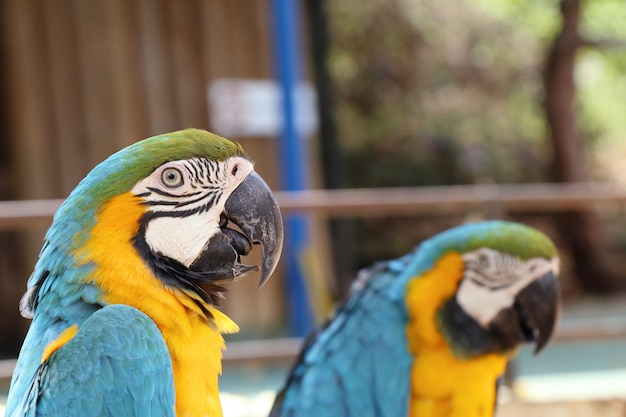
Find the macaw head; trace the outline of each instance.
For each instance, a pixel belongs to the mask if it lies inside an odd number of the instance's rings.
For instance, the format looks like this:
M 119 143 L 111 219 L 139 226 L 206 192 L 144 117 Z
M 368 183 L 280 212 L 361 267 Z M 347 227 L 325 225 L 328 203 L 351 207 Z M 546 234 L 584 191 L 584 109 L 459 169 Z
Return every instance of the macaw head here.
M 34 274 L 29 282 L 29 291 L 23 300 L 22 311 L 30 316 L 39 296 L 55 284 L 42 285 L 44 281 L 63 281 L 64 289 L 74 285 L 83 288 L 85 275 L 96 276 L 88 270 L 104 265 L 119 276 L 111 279 L 136 279 L 139 270 L 149 270 L 166 288 L 171 287 L 199 296 L 210 305 L 216 305 L 223 290 L 218 284 L 236 279 L 260 268 L 260 286 L 264 284 L 277 265 L 282 247 L 283 229 L 279 208 L 268 186 L 254 170 L 253 165 L 239 145 L 206 131 L 188 129 L 145 139 L 133 144 L 114 154 L 93 169 L 72 192 L 56 213 Z M 243 264 L 241 257 L 248 254 L 257 243 L 262 251 L 261 267 Z M 61 289 L 64 298 L 72 296 L 79 290 Z M 80 289 L 82 298 L 97 298 Z M 120 285 L 112 283 L 110 292 Z M 137 290 L 141 293 L 146 289 L 138 285 Z M 97 282 L 101 290 L 105 283 Z
M 469 224 L 448 230 L 426 242 L 427 252 L 434 259 L 450 252 L 460 257 L 458 264 L 460 269 L 456 290 L 453 295 L 444 301 L 437 311 L 438 326 L 454 352 L 461 357 L 470 357 L 487 353 L 506 353 L 523 343 L 532 342 L 536 344 L 535 352 L 539 352 L 548 342 L 555 328 L 560 313 L 560 297 L 558 281 L 559 265 L 556 248 L 549 238 L 535 229 L 513 222 L 490 221 L 473 224 Z
M 141 198 L 146 210 L 134 242 L 137 249 L 149 259 L 154 267 L 175 279 L 182 280 L 186 277 L 192 282 L 232 280 L 251 272 L 260 270 L 258 266 L 246 265 L 241 262 L 241 256 L 250 254 L 253 244 L 260 244 L 263 254 L 259 287 L 264 284 L 276 267 L 282 247 L 283 229 L 279 207 L 266 183 L 254 170 L 253 165 L 238 145 L 207 132 L 187 130 L 157 137 L 178 151 L 157 166 L 151 166 L 152 171 L 135 183 L 130 192 Z M 162 146 L 155 144 L 161 152 L 167 153 Z M 187 155 L 182 154 L 185 146 L 189 147 Z

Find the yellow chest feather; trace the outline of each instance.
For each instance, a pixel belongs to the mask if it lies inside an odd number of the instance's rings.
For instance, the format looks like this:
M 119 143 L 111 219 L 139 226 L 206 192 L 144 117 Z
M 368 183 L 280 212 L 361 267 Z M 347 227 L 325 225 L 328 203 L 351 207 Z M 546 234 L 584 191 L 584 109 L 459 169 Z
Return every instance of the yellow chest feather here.
M 97 212 L 97 222 L 82 254 L 83 261 L 96 264 L 95 272 L 91 279 L 105 293 L 104 301 L 111 304 L 125 304 L 137 308 L 152 318 L 162 333 L 172 359 L 174 384 L 176 393 L 176 413 L 177 417 L 222 416 L 218 390 L 218 376 L 221 372 L 221 352 L 225 347 L 222 333 L 238 331 L 237 325 L 220 312 L 207 305 L 203 307 L 212 313 L 213 318 L 209 319 L 198 305 L 203 301 L 191 294 L 166 286 L 154 275 L 132 245 L 132 238 L 137 232 L 140 218 L 145 211 L 138 198 L 130 194 L 124 194 L 110 200 Z
M 406 302 L 409 312 L 409 323 L 407 327 L 407 336 L 410 351 L 415 357 L 412 367 L 411 381 L 412 379 L 410 411 L 411 417 L 488 417 L 493 415 L 496 391 L 496 380 L 504 372 L 507 360 L 507 356 L 491 354 L 469 360 L 465 360 L 455 357 L 437 328 L 436 319 L 437 310 L 441 303 L 453 296 L 463 273 L 463 261 L 459 254 L 449 253 L 440 259 L 432 270 L 413 280 L 408 285 Z

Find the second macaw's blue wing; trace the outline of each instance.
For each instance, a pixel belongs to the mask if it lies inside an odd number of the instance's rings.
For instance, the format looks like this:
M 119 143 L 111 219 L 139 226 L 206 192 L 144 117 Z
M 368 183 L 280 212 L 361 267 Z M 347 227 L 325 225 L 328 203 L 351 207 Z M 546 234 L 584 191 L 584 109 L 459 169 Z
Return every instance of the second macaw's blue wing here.
M 410 384 L 410 369 L 412 361 L 405 338 L 406 312 L 389 289 L 396 280 L 398 273 L 404 269 L 409 259 L 405 258 L 372 267 L 361 272 L 351 291 L 351 295 L 326 325 L 308 339 L 289 377 L 284 390 L 279 394 L 270 417 L 327 416 L 356 416 L 363 417 L 407 415 Z

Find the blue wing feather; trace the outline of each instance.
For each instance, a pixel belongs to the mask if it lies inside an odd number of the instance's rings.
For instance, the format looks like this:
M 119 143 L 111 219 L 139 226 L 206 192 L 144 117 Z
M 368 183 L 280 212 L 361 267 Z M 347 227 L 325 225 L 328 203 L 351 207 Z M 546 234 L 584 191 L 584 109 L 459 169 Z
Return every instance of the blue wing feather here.
M 311 417 L 315 416 L 338 417 L 350 416 L 373 417 L 407 415 L 411 358 L 407 348 L 405 333 L 407 318 L 403 300 L 398 300 L 388 290 L 398 277 L 397 260 L 394 265 L 380 264 L 362 272 L 350 295 L 331 320 L 307 341 L 298 361 L 292 370 L 284 389 L 280 392 L 271 412 L 271 417 Z M 394 404 L 389 402 L 389 398 L 395 398 Z M 407 401 L 396 401 L 404 397 Z
M 171 361 L 167 348 L 160 332 L 152 320 L 137 309 L 123 305 L 109 305 L 97 311 L 81 325 L 75 336 L 52 355 L 39 368 L 29 390 L 30 394 L 21 407 L 12 410 L 10 416 L 34 415 L 38 416 L 96 417 L 105 416 L 127 417 L 174 416 L 174 406 L 175 400 Z

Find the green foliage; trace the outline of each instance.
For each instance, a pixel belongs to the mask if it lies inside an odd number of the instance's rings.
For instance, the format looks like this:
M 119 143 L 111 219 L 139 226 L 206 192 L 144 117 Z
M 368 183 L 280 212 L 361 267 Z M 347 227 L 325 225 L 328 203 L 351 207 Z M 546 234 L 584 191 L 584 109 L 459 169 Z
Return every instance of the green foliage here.
M 547 52 L 560 27 L 559 0 L 494 0 L 343 0 L 329 3 L 332 35 L 331 71 L 339 90 L 338 117 L 342 145 L 349 155 L 352 186 L 379 186 L 445 184 L 485 182 L 526 182 L 546 180 L 551 148 L 544 119 L 542 73 Z M 624 136 L 623 119 L 626 109 L 626 54 L 617 51 L 592 49 L 580 52 L 576 76 L 579 88 L 580 126 L 586 140 L 594 143 Z M 626 39 L 626 5 L 620 0 L 595 0 L 584 2 L 582 28 L 586 37 Z M 452 167 L 452 173 L 439 172 L 442 166 Z
M 328 2 L 331 32 L 330 68 L 337 90 L 338 122 L 341 144 L 347 158 L 350 186 L 358 187 L 530 182 L 548 181 L 552 149 L 543 110 L 543 68 L 549 49 L 560 29 L 560 0 L 342 0 Z M 576 72 L 578 91 L 579 129 L 591 152 L 591 160 L 598 159 L 596 149 L 607 149 L 606 142 L 626 137 L 623 119 L 626 109 L 626 56 L 623 49 L 583 48 L 579 54 Z M 381 257 L 391 257 L 407 249 L 407 242 L 417 242 L 416 236 L 406 236 L 406 242 L 388 244 L 399 230 L 407 231 L 407 219 L 360 220 L 357 226 L 361 265 Z M 621 0 L 583 0 L 581 28 L 584 37 L 626 39 L 626 4 Z M 605 178 L 610 172 L 602 162 L 591 171 L 592 178 Z M 383 246 L 369 242 L 388 242 Z
M 392 1 L 380 0 L 366 3 L 354 0 L 332 2 L 333 46 L 331 68 L 339 89 L 339 121 L 342 143 L 349 154 L 352 186 L 378 186 L 530 181 L 542 180 L 546 161 L 545 143 L 546 129 L 540 104 L 542 91 L 540 72 L 544 46 L 542 42 L 554 32 L 555 19 L 539 19 L 542 36 L 533 36 L 527 24 L 517 25 L 518 16 L 504 6 L 494 7 L 486 0 L 460 2 L 456 0 Z M 530 171 L 525 168 L 530 159 L 539 168 Z M 393 171 L 403 174 L 393 179 Z M 392 165 L 397 169 L 391 170 L 385 165 Z
M 582 12 L 582 26 L 585 36 L 603 39 L 611 38 L 624 40 L 626 33 L 626 4 L 621 0 L 587 0 L 582 3 L 583 7 Z

